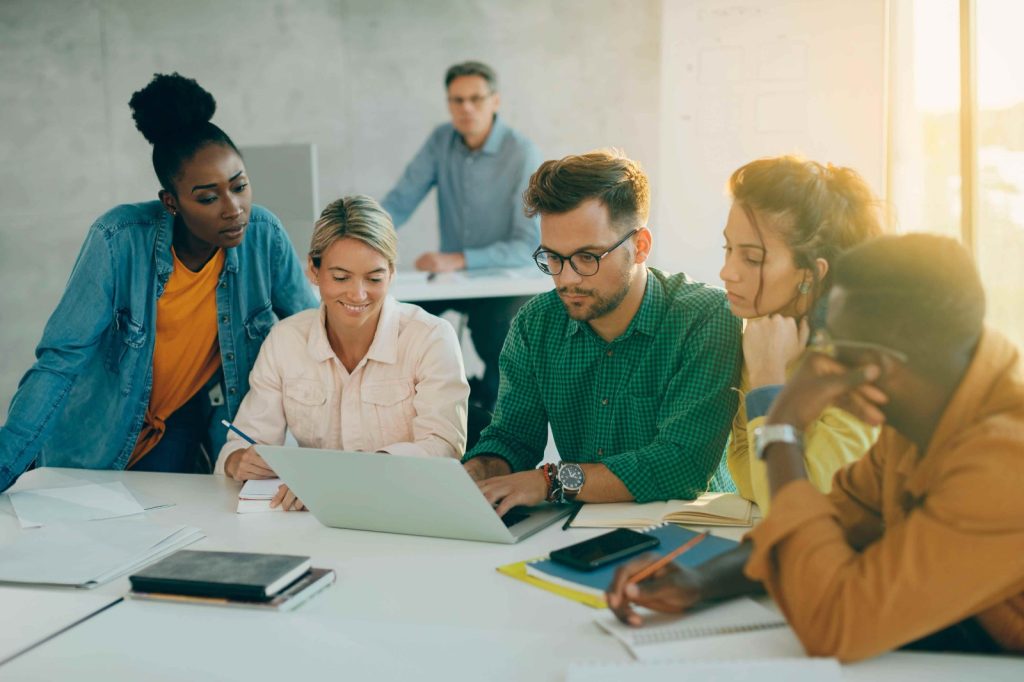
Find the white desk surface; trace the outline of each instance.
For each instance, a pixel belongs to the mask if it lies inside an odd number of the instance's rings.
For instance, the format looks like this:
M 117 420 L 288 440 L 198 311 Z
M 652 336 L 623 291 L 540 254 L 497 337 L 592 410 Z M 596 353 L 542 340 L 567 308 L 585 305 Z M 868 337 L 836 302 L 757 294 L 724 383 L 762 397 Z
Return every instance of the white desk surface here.
M 114 605 L 0 667 L 2 680 L 270 680 L 293 679 L 540 680 L 563 680 L 569 661 L 628 662 L 628 652 L 591 622 L 600 612 L 498 574 L 496 566 L 545 554 L 549 550 L 603 532 L 599 530 L 549 528 L 519 544 L 511 546 L 325 528 L 309 513 L 236 515 L 233 511 L 240 484 L 218 476 L 40 469 L 24 475 L 13 490 L 46 487 L 48 478 L 69 474 L 95 482 L 122 480 L 130 490 L 177 503 L 175 507 L 148 512 L 153 519 L 198 526 L 209 536 L 190 548 L 309 554 L 315 566 L 334 568 L 338 582 L 292 613 L 280 613 L 129 601 Z M 973 657 L 894 654 L 843 670 L 850 679 L 1011 679 L 1020 680 L 1024 661 Z M 0 548 L 20 531 L 7 498 L 0 498 Z M 120 596 L 130 589 L 125 577 L 89 593 L 72 592 L 68 594 Z M 17 627 L 18 619 L 1 603 L 3 629 Z
M 437 300 L 489 298 L 507 296 L 531 296 L 551 290 L 553 286 L 552 278 L 542 273 L 534 266 L 520 268 L 485 268 L 440 274 L 428 281 L 428 273 L 413 271 L 398 271 L 391 285 L 390 294 L 400 301 L 417 303 Z

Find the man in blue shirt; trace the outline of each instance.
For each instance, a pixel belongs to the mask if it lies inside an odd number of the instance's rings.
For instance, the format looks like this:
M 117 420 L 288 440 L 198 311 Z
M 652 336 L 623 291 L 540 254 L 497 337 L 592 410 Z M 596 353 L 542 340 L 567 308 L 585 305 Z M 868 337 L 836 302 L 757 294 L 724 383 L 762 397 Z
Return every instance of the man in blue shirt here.
M 532 253 L 539 243 L 539 221 L 523 214 L 522 195 L 541 158 L 535 145 L 503 122 L 497 113 L 500 102 L 494 70 L 479 62 L 465 62 L 448 68 L 445 79 L 451 122 L 438 126 L 407 167 L 399 181 L 381 202 L 398 227 L 405 223 L 432 187 L 437 188 L 441 251 L 422 254 L 415 262 L 416 269 L 434 273 L 486 267 L 520 267 L 532 265 Z M 503 297 L 499 298 L 434 301 L 421 306 L 437 315 L 451 308 L 467 314 L 475 348 L 485 364 L 484 380 L 474 385 L 470 399 L 489 410 L 493 408 L 498 389 L 498 357 L 512 318 L 529 297 Z

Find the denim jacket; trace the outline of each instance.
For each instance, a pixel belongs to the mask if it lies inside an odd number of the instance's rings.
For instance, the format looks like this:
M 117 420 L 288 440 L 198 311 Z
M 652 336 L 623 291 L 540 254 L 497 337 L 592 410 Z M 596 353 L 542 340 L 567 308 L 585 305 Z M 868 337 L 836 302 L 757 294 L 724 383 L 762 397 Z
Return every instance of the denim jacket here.
M 158 201 L 118 206 L 100 217 L 89 230 L 61 299 L 47 323 L 36 351 L 36 362 L 23 377 L 11 403 L 6 424 L 0 428 L 0 491 L 6 488 L 35 461 L 39 466 L 124 469 L 133 450 L 150 400 L 157 303 L 172 272 L 173 219 Z M 216 292 L 218 337 L 222 363 L 225 404 L 218 409 L 212 454 L 218 453 L 226 437 L 218 417 L 233 418 L 249 387 L 249 375 L 263 341 L 276 320 L 318 305 L 302 266 L 276 215 L 254 204 L 245 237 L 239 246 L 228 249 Z

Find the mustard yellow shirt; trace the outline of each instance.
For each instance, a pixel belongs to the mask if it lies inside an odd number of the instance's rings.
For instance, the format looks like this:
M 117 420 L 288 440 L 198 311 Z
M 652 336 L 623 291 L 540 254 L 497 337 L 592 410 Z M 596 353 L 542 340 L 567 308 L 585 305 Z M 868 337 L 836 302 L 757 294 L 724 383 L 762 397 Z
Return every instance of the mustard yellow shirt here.
M 165 433 L 165 421 L 210 380 L 221 365 L 217 323 L 216 289 L 225 261 L 224 249 L 219 249 L 198 272 L 191 271 L 180 261 L 172 247 L 174 268 L 157 303 L 156 334 L 154 351 L 151 395 L 143 426 L 127 467 L 132 467 L 155 447 Z
M 969 368 L 945 410 L 924 452 L 893 429 L 886 426 L 871 452 L 836 476 L 832 492 L 825 496 L 801 479 L 785 485 L 775 497 L 771 514 L 747 536 L 755 547 L 744 571 L 749 578 L 763 582 L 810 655 L 855 660 L 881 654 L 973 616 L 1005 651 L 1024 652 L 1024 467 L 1024 374 L 1018 350 L 1000 334 L 986 329 Z

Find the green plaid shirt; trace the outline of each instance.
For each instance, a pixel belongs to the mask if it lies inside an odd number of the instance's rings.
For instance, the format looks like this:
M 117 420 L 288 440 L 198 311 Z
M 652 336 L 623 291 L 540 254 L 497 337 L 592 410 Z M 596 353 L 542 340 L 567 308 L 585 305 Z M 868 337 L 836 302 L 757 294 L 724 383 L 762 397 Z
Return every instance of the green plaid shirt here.
M 672 499 L 692 499 L 705 490 L 720 461 L 737 407 L 737 387 L 741 357 L 741 322 L 729 312 L 723 292 L 688 279 L 684 274 L 668 275 L 650 267 L 643 301 L 625 333 L 608 344 L 586 324 L 571 319 L 555 291 L 539 295 L 522 308 L 513 322 L 500 357 L 500 386 L 494 419 L 464 461 L 486 453 L 504 458 L 516 472 L 533 468 L 542 461 L 549 420 L 557 449 L 564 461 L 604 464 L 620 478 L 638 502 Z

